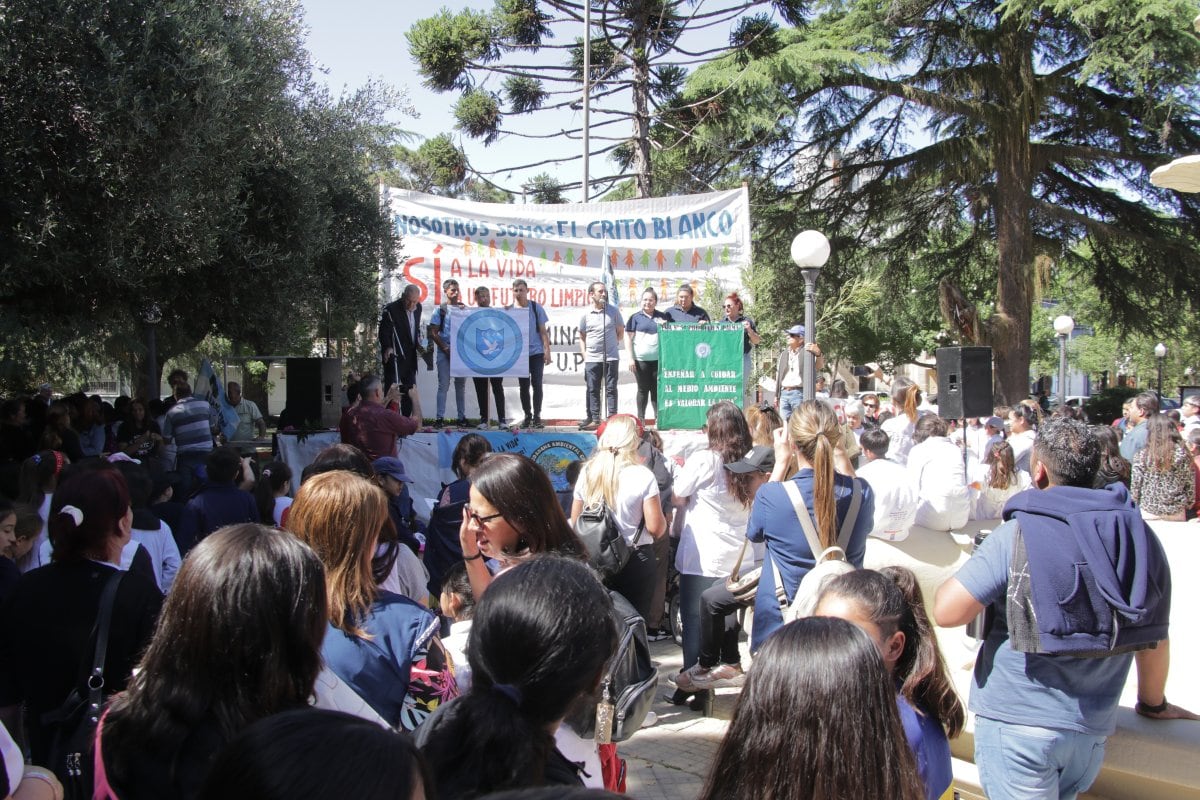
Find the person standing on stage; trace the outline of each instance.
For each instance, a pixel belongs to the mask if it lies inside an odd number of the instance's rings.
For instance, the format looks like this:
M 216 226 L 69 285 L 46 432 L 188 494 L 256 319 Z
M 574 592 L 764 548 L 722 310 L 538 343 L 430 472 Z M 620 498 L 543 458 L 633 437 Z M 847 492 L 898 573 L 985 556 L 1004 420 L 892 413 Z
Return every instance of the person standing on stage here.
M 736 291 L 725 297 L 723 304 L 724 316 L 722 322 L 741 324 L 745 330 L 743 338 L 743 357 L 744 407 L 747 407 L 754 402 L 754 386 L 751 352 L 752 347 L 758 345 L 761 341 L 761 337 L 758 332 L 754 320 L 744 315 L 744 303 Z
M 687 284 L 681 284 L 677 291 L 677 304 L 667 311 L 666 315 L 671 322 L 688 324 L 707 323 L 711 321 L 708 312 L 693 303 L 694 292 L 691 286 Z
M 381 317 L 378 332 L 383 364 L 382 378 L 385 394 L 395 382 L 401 385 L 401 413 L 406 416 L 412 413 L 412 405 L 407 390 L 415 385 L 419 355 L 426 359 L 427 366 L 432 369 L 431 356 L 421 345 L 421 317 L 422 309 L 419 302 L 420 289 L 412 283 L 404 288 L 400 298 L 384 307 Z
M 585 370 L 587 417 L 579 426 L 581 430 L 594 430 L 599 427 L 600 420 L 617 412 L 617 376 L 619 364 L 619 345 L 623 343 L 624 323 L 617 309 L 608 305 L 608 293 L 603 283 L 596 281 L 591 284 L 589 293 L 594 305 L 582 316 L 579 324 L 580 346 L 585 362 Z M 602 381 L 605 389 L 606 415 L 601 416 L 600 392 Z
M 657 381 L 659 365 L 659 332 L 662 325 L 670 320 L 665 314 L 656 310 L 657 294 L 653 288 L 647 287 L 642 294 L 640 310 L 633 313 L 626 323 L 627 338 L 625 344 L 630 360 L 630 370 L 634 372 L 637 384 L 636 405 L 638 418 L 644 422 L 648 399 L 652 401 L 657 419 Z
M 543 387 L 544 367 L 551 362 L 551 346 L 547 329 L 548 317 L 544 307 L 529 298 L 527 281 L 519 278 L 512 283 L 515 308 L 528 308 L 530 312 L 529 337 L 529 378 L 519 378 L 519 394 L 524 416 L 519 428 L 544 428 L 541 413 L 543 397 Z M 532 385 L 532 406 L 530 395 Z
M 505 415 L 505 401 L 502 377 L 473 377 L 473 381 L 480 413 L 480 423 L 477 429 L 484 430 L 489 429 L 489 408 L 487 391 L 490 384 L 496 407 L 497 421 L 499 428 L 504 429 L 508 427 Z M 474 292 L 477 308 L 490 308 L 490 290 L 486 287 L 480 286 Z
M 823 354 L 816 343 L 805 344 L 805 327 L 797 324 L 787 330 L 788 341 L 787 346 L 778 357 L 776 372 L 776 395 L 775 406 L 785 422 L 794 408 L 798 407 L 803 400 L 803 352 L 807 350 L 813 353 L 815 358 L 814 370 L 820 370 L 824 364 Z
M 433 425 L 438 428 L 444 426 L 447 394 L 452 379 L 450 362 L 451 350 L 450 340 L 451 330 L 450 310 L 467 308 L 462 302 L 459 284 L 456 279 L 448 279 L 443 282 L 442 289 L 446 299 L 434 312 L 430 320 L 427 333 L 430 341 L 436 348 L 438 375 L 438 385 L 436 397 L 436 418 Z M 454 377 L 455 401 L 457 413 L 457 425 L 462 426 L 466 425 L 465 402 L 465 377 Z

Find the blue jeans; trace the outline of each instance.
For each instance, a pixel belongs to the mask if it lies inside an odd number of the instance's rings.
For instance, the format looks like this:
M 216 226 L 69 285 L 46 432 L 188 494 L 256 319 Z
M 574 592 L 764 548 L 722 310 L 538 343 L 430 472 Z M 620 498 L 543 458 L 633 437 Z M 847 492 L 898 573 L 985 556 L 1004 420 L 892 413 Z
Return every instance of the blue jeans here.
M 520 402 L 525 415 L 540 419 L 543 399 L 544 353 L 538 353 L 529 355 L 529 378 L 518 378 Z M 532 407 L 530 400 L 530 391 L 532 383 Z
M 1072 800 L 1092 785 L 1102 766 L 1106 737 L 1070 731 L 1011 724 L 977 716 L 975 731 L 975 759 L 982 785 L 991 800 Z
M 785 424 L 792 410 L 798 407 L 803 401 L 803 392 L 799 389 L 785 389 L 780 392 L 780 399 L 779 412 Z
M 619 362 L 615 360 L 610 360 L 606 362 L 585 362 L 585 374 L 587 418 L 591 420 L 600 421 L 612 415 L 617 413 L 617 386 Z M 602 379 L 605 387 L 607 414 L 601 416 L 600 391 Z M 604 372 L 606 363 L 608 372 Z
M 450 355 L 438 349 L 436 354 L 437 358 L 438 387 L 436 397 L 436 418 L 443 419 L 445 414 L 447 395 L 451 379 Z M 455 400 L 458 419 L 465 419 L 465 377 L 457 377 L 453 379 L 455 387 Z

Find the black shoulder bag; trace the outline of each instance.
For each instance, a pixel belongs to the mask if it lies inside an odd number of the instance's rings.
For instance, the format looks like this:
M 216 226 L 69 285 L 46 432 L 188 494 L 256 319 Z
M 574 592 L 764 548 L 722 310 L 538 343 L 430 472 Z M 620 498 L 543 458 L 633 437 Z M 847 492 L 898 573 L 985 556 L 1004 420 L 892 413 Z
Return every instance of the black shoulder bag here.
M 81 695 L 78 685 L 73 689 L 61 707 L 42 716 L 43 728 L 53 728 L 48 765 L 54 772 L 64 787 L 64 800 L 91 800 L 94 785 L 93 741 L 105 700 L 104 667 L 117 590 L 126 572 L 118 570 L 108 578 L 100 598 L 96 624 L 93 629 L 95 647 L 91 668 L 88 674 L 86 696 Z

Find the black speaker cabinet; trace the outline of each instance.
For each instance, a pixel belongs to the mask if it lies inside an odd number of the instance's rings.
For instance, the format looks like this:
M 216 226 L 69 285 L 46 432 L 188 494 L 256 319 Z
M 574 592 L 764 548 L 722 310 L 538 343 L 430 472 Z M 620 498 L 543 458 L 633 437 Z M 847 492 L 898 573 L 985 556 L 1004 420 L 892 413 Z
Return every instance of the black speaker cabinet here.
M 289 421 L 318 424 L 323 428 L 335 428 L 339 425 L 341 410 L 341 358 L 287 358 L 286 363 L 286 402 Z
M 993 412 L 992 348 L 988 347 L 949 347 L 936 350 L 936 361 L 938 394 L 937 403 L 939 416 L 948 419 L 960 419 L 970 417 L 989 417 Z

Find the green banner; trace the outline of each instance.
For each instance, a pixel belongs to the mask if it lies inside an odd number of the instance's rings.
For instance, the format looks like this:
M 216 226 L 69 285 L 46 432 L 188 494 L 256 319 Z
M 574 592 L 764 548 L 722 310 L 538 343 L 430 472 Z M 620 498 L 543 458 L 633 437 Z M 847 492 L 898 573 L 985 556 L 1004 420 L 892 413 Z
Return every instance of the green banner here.
M 744 328 L 740 324 L 716 323 L 684 327 L 667 326 L 660 331 L 660 367 L 658 379 L 658 397 L 657 424 L 660 429 L 700 429 L 705 425 L 707 411 L 716 402 L 727 399 L 740 405 L 744 380 L 743 369 L 743 350 Z

